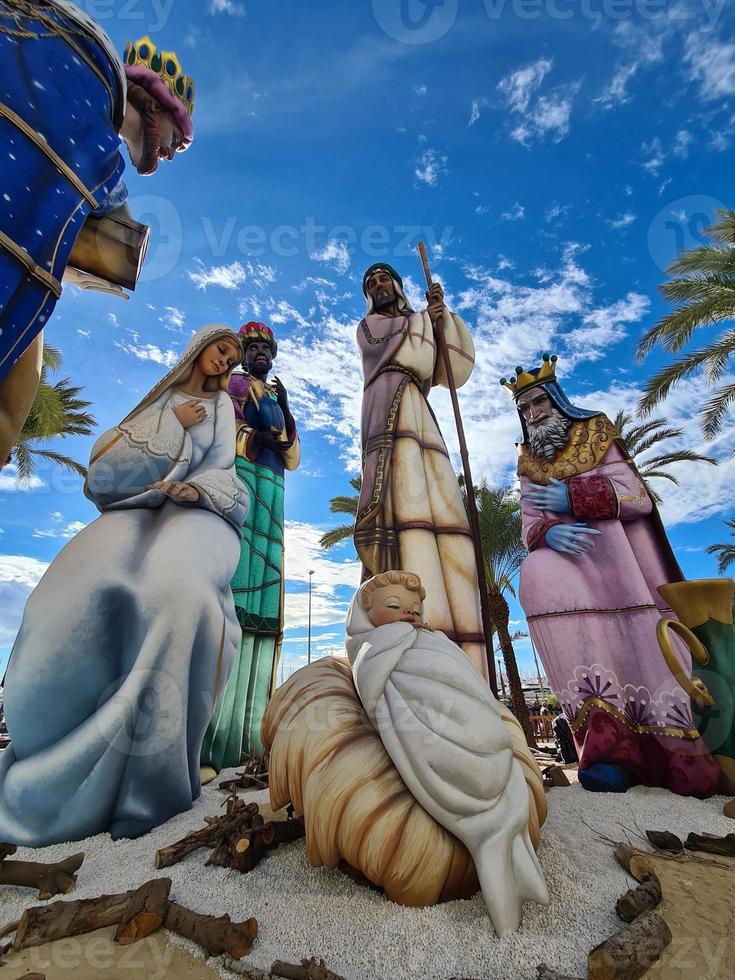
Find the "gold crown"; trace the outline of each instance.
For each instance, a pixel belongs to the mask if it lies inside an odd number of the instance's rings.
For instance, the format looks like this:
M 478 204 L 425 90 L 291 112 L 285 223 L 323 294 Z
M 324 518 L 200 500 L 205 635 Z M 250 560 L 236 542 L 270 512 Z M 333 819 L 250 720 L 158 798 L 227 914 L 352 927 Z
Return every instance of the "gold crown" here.
M 516 376 L 509 380 L 505 378 L 500 378 L 500 384 L 506 387 L 516 399 L 524 391 L 537 385 L 556 380 L 555 367 L 558 359 L 556 355 L 544 353 L 541 367 L 533 373 L 525 371 L 521 365 L 516 367 Z
M 195 83 L 193 79 L 184 73 L 178 58 L 174 52 L 164 51 L 158 52 L 155 43 L 146 35 L 137 41 L 128 43 L 125 50 L 125 61 L 127 65 L 146 67 L 158 75 L 170 91 L 183 105 L 189 117 L 193 115 L 196 99 Z

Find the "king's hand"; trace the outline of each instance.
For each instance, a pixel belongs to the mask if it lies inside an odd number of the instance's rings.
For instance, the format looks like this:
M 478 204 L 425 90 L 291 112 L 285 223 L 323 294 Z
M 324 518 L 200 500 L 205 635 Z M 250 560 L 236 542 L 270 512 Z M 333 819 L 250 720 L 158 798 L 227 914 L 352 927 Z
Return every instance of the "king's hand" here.
M 526 493 L 522 494 L 523 498 L 528 500 L 536 509 L 551 511 L 557 513 L 570 513 L 570 506 L 567 485 L 562 481 L 552 478 L 548 486 L 531 483 Z

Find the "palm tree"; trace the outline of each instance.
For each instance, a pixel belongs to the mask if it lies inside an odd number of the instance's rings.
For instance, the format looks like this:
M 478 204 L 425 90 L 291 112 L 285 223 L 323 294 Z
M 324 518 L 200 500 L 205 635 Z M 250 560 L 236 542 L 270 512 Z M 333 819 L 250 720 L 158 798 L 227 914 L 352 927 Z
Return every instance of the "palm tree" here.
M 706 230 L 713 242 L 684 251 L 667 271 L 675 277 L 660 287 L 663 296 L 678 307 L 646 333 L 637 346 L 637 356 L 641 361 L 658 342 L 669 352 L 677 353 L 687 344 L 696 329 L 709 327 L 735 318 L 735 211 L 720 208 L 717 212 L 720 221 Z M 735 352 L 735 329 L 730 328 L 700 348 L 684 355 L 659 371 L 646 383 L 639 410 L 646 415 L 666 397 L 672 388 L 687 377 L 703 370 L 711 395 L 700 408 L 699 417 L 702 432 L 706 439 L 713 439 L 721 429 L 728 410 L 735 400 L 735 384 L 726 383 L 712 391 L 712 386 L 727 372 L 730 360 Z
M 717 459 L 691 450 L 682 449 L 674 450 L 664 450 L 662 446 L 656 455 L 638 458 L 667 440 L 681 437 L 684 431 L 679 428 L 669 427 L 665 418 L 657 418 L 634 425 L 632 416 L 619 410 L 613 423 L 620 437 L 624 441 L 650 496 L 660 505 L 663 501 L 648 481 L 654 479 L 666 479 L 678 486 L 680 481 L 666 469 L 670 464 L 681 462 L 706 462 L 717 466 Z
M 81 389 L 71 385 L 69 379 L 65 378 L 52 385 L 48 379 L 48 373 L 60 370 L 63 356 L 56 348 L 45 346 L 43 354 L 43 365 L 39 387 L 29 415 L 12 450 L 19 480 L 27 484 L 35 474 L 37 463 L 41 459 L 49 461 L 83 477 L 87 475 L 87 469 L 71 457 L 46 449 L 38 448 L 40 444 L 53 438 L 71 435 L 90 435 L 96 423 L 95 417 L 86 411 L 91 403 L 80 398 Z
M 718 558 L 718 571 L 719 575 L 723 576 L 731 564 L 735 563 L 735 544 L 731 543 L 721 543 L 708 546 L 705 551 L 709 554 L 716 554 Z M 735 518 L 723 522 L 730 528 L 731 532 L 735 533 Z
M 526 555 L 521 535 L 522 523 L 520 502 L 504 488 L 490 488 L 484 480 L 475 490 L 479 521 L 481 542 L 488 588 L 489 612 L 503 656 L 514 714 L 520 723 L 529 746 L 537 748 L 525 700 L 509 627 L 510 612 L 505 592 L 515 596 L 513 582 Z M 467 494 L 463 478 L 459 478 L 463 494 Z M 488 650 L 488 656 L 493 657 L 493 652 Z
M 352 538 L 354 534 L 360 492 L 362 485 L 362 475 L 350 479 L 350 486 L 356 491 L 356 495 L 338 496 L 330 500 L 330 512 L 350 515 L 353 520 L 349 523 L 340 525 L 323 535 L 320 540 L 320 546 L 325 549 L 329 549 L 344 541 Z

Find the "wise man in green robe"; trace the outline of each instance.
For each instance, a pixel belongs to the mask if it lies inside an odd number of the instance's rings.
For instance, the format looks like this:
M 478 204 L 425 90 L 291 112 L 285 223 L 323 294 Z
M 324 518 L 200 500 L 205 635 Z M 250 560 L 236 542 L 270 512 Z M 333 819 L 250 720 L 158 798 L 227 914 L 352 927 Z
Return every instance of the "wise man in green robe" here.
M 250 494 L 250 509 L 242 530 L 241 559 L 231 585 L 242 633 L 240 648 L 224 692 L 216 708 L 202 747 L 202 764 L 218 770 L 239 765 L 243 756 L 263 754 L 260 732 L 261 721 L 275 683 L 283 631 L 284 561 L 284 471 L 296 469 L 300 462 L 300 444 L 286 389 L 278 377 L 268 381 L 278 346 L 272 330 L 262 322 L 249 322 L 238 331 L 245 350 L 244 373 L 233 374 L 228 390 L 234 404 L 237 424 L 236 472 Z

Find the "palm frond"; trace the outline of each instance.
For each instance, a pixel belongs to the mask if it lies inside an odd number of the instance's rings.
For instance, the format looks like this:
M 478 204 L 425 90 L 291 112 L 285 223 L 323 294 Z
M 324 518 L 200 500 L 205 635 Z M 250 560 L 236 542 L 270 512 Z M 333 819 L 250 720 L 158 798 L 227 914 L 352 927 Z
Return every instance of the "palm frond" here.
M 708 273 L 727 275 L 735 275 L 735 249 L 726 247 L 713 245 L 706 245 L 693 248 L 681 253 L 667 269 L 668 275 L 677 276 L 701 275 Z
M 351 539 L 354 533 L 354 524 L 345 524 L 337 527 L 325 533 L 320 539 L 320 547 L 324 549 L 329 549 L 347 540 Z
M 638 462 L 639 469 L 643 470 L 650 467 L 665 466 L 681 462 L 705 462 L 712 465 L 719 465 L 719 461 L 713 457 L 701 454 L 694 450 L 680 449 L 658 454 Z
M 735 299 L 729 299 L 721 304 L 718 297 L 714 296 L 678 308 L 674 312 L 663 317 L 661 321 L 647 332 L 639 342 L 636 348 L 636 356 L 641 362 L 657 343 L 661 343 L 665 349 L 671 352 L 677 352 L 690 340 L 693 333 L 697 328 L 711 325 L 722 320 L 732 318 L 735 313 Z
M 735 384 L 726 384 L 715 391 L 702 408 L 699 416 L 701 429 L 705 438 L 711 440 L 718 434 L 722 427 L 729 409 L 735 400 Z
M 87 477 L 87 468 L 70 457 L 49 450 L 31 449 L 32 457 L 45 459 L 58 465 L 70 472 L 85 478 Z
M 721 209 L 716 209 L 715 213 L 719 216 L 720 221 L 711 226 L 706 232 L 717 240 L 728 245 L 735 246 L 735 211 L 729 209 L 723 208 Z
M 43 367 L 52 372 L 60 371 L 63 360 L 63 355 L 59 349 L 48 344 L 44 344 L 42 358 Z
M 359 498 L 355 496 L 338 496 L 330 499 L 330 511 L 333 513 L 341 513 L 356 516 L 358 508 L 358 502 Z

